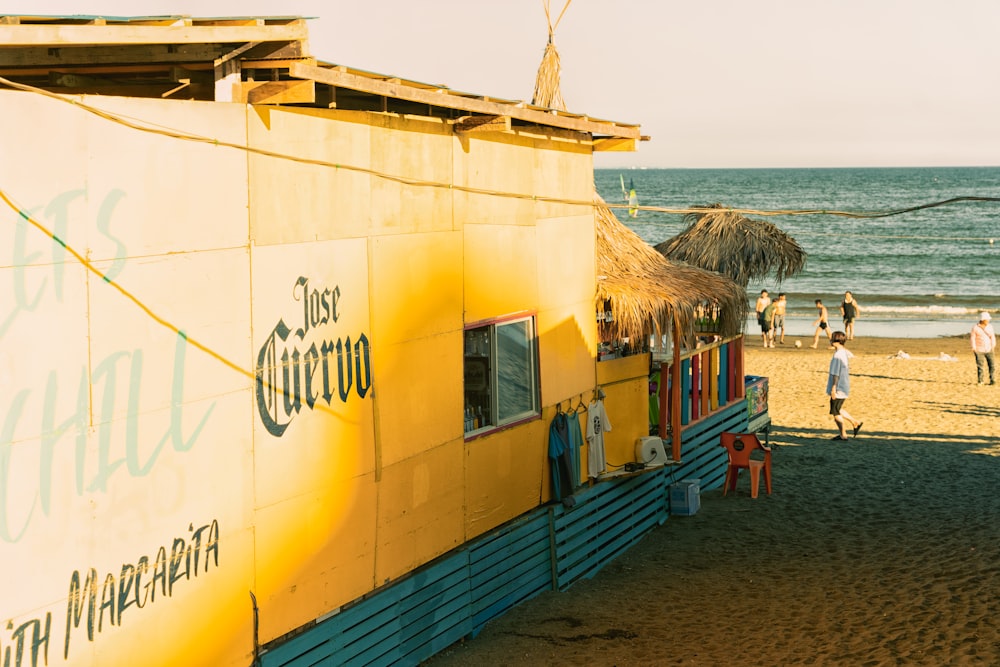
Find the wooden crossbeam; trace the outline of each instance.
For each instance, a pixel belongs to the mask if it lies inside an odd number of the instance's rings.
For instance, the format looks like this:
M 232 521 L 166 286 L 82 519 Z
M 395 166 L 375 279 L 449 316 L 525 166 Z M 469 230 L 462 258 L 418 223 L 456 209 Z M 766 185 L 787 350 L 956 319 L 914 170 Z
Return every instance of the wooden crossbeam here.
M 121 67 L 124 62 L 130 65 L 151 64 L 188 64 L 196 62 L 206 62 L 210 64 L 226 52 L 232 49 L 232 45 L 210 44 L 194 44 L 177 46 L 164 44 L 154 44 L 141 47 L 109 46 L 88 47 L 67 45 L 63 47 L 53 48 L 36 46 L 19 48 L 4 48 L 0 37 L 0 70 L 11 68 L 63 67 L 74 66 L 96 66 L 101 65 Z
M 510 116 L 466 116 L 456 120 L 454 124 L 454 130 L 457 132 L 469 133 L 474 132 L 499 132 L 511 130 L 512 124 Z
M 593 150 L 596 152 L 632 152 L 636 150 L 636 140 L 631 138 L 609 137 L 605 138 L 595 138 L 593 142 Z
M 239 84 L 239 92 L 233 101 L 252 104 L 281 104 L 304 103 L 310 104 L 315 102 L 315 81 L 292 80 L 290 81 L 277 81 L 243 82 Z
M 241 23 L 226 25 L 178 25 L 157 26 L 117 23 L 101 25 L 30 24 L 0 24 L 0 44 L 4 47 L 35 47 L 42 45 L 54 47 L 128 45 L 240 43 L 251 42 L 303 41 L 309 38 L 305 20 L 299 19 L 276 25 L 263 25 L 259 22 L 247 25 Z
M 366 92 L 372 94 L 446 108 L 450 108 L 496 116 L 508 116 L 513 119 L 545 126 L 556 127 L 606 136 L 638 139 L 641 133 L 638 126 L 624 126 L 609 122 L 603 122 L 515 105 L 492 102 L 483 99 L 454 94 L 444 89 L 429 90 L 398 83 L 393 83 L 336 69 L 297 64 L 293 64 L 289 69 L 289 74 L 294 77 L 313 80 L 319 83 Z

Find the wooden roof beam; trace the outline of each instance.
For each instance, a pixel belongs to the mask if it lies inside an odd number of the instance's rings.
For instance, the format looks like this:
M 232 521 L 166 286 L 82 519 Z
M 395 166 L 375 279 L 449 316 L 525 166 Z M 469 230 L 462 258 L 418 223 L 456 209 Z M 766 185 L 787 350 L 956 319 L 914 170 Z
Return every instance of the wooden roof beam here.
M 41 67 L 91 66 L 104 65 L 113 66 L 149 64 L 186 64 L 200 62 L 210 63 L 232 49 L 232 45 L 215 43 L 211 44 L 187 44 L 183 45 L 153 44 L 140 47 L 112 46 L 87 47 L 81 46 L 44 47 L 38 46 L 7 49 L 0 41 L 0 69 L 20 67 L 34 68 Z
M 238 88 L 233 101 L 255 105 L 272 104 L 311 104 L 316 101 L 315 88 L 315 82 L 306 80 L 291 80 L 289 81 L 276 81 L 242 82 L 237 84 Z
M 36 47 L 42 45 L 54 47 L 131 45 L 233 43 L 289 41 L 305 41 L 309 37 L 304 18 L 279 24 L 261 25 L 257 23 L 250 25 L 172 25 L 162 26 L 136 25 L 129 23 L 108 23 L 104 25 L 30 24 L 0 24 L 0 44 L 4 47 Z
M 288 71 L 291 76 L 337 87 L 352 89 L 371 94 L 446 108 L 450 108 L 494 116 L 508 116 L 513 119 L 534 124 L 615 137 L 639 139 L 640 129 L 636 126 L 624 126 L 609 122 L 603 122 L 515 104 L 505 104 L 454 94 L 445 89 L 426 89 L 399 83 L 393 83 L 336 69 L 299 64 L 292 64 Z
M 512 127 L 512 122 L 510 116 L 465 116 L 456 120 L 453 126 L 455 131 L 463 133 L 482 132 L 497 132 L 510 131 Z

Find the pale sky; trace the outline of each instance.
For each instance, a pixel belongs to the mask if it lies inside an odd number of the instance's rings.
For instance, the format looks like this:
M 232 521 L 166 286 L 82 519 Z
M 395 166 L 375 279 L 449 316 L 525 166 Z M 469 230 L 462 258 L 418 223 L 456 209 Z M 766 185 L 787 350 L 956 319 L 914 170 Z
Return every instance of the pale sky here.
M 1000 165 L 1000 0 L 686 0 L 573 0 L 554 34 L 562 66 L 562 91 L 569 110 L 605 120 L 640 124 L 650 138 L 633 153 L 602 153 L 595 156 L 596 167 L 794 167 Z M 308 16 L 312 54 L 325 61 L 505 99 L 530 101 L 548 34 L 543 0 L 125 0 L 0 0 L 0 14 L 86 15 Z M 554 21 L 565 0 L 550 0 Z

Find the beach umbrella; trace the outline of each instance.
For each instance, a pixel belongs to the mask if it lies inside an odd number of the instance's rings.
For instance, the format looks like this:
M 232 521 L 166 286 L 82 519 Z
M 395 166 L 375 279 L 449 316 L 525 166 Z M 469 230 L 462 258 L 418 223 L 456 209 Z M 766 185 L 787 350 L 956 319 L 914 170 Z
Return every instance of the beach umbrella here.
M 679 234 L 656 245 L 656 249 L 666 258 L 686 263 L 725 275 L 745 288 L 752 281 L 759 281 L 773 275 L 779 283 L 801 271 L 806 263 L 806 253 L 793 238 L 769 221 L 750 219 L 719 204 L 713 204 L 701 212 L 688 214 L 683 218 L 689 226 Z
M 717 273 L 667 260 L 633 231 L 620 222 L 610 209 L 598 200 L 596 210 L 597 303 L 608 307 L 614 319 L 600 324 L 612 339 L 642 340 L 647 336 L 672 331 L 675 323 L 680 332 L 694 333 L 694 321 L 708 312 L 718 317 L 718 329 L 714 332 L 730 337 L 741 332 L 748 308 L 744 287 Z
M 663 334 L 677 327 L 680 332 L 694 332 L 694 319 L 708 312 L 718 321 L 719 333 L 725 336 L 740 334 L 748 307 L 742 287 L 718 274 L 667 260 L 633 231 L 621 223 L 600 196 L 595 194 L 597 290 L 596 302 L 600 311 L 610 310 L 612 320 L 603 320 L 601 326 L 606 337 L 613 340 L 641 341 L 652 334 Z M 533 105 L 566 110 L 560 90 L 560 60 L 554 42 L 554 31 L 570 4 L 568 0 L 554 23 L 549 0 L 543 0 L 550 35 L 537 73 Z

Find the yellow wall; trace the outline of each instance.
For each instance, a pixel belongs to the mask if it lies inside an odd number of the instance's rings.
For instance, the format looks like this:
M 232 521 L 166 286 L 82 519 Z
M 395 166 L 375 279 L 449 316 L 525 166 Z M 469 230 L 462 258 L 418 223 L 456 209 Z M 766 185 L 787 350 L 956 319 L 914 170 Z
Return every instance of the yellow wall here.
M 613 430 L 605 434 L 605 449 L 606 461 L 621 468 L 626 462 L 636 461 L 635 450 L 638 438 L 649 435 L 649 380 L 649 354 L 642 354 L 611 360 L 603 361 L 597 364 L 597 375 L 599 383 L 606 393 L 605 405 Z M 609 466 L 608 471 L 616 469 Z
M 547 434 L 553 404 L 571 398 L 588 400 L 595 385 L 594 228 L 592 209 L 402 184 L 345 168 L 351 165 L 408 178 L 526 194 L 588 200 L 593 193 L 590 149 L 557 132 L 455 136 L 445 122 L 354 112 L 100 97 L 86 102 L 151 124 L 342 166 L 320 166 L 128 129 L 70 105 L 30 94 L 0 91 L 0 122 L 9 129 L 0 166 L 0 189 L 45 229 L 35 229 L 5 205 L 0 212 L 0 559 L 12 575 L 0 579 L 0 616 L 13 622 L 0 636 L 0 652 L 47 618 L 49 664 L 140 664 L 154 651 L 167 664 L 247 665 L 253 649 L 253 594 L 259 609 L 259 643 L 280 637 L 548 500 Z M 468 441 L 463 434 L 463 327 L 469 323 L 524 312 L 536 314 L 544 418 Z M 95 575 L 95 635 L 88 639 L 85 593 L 80 627 L 65 627 L 74 571 L 84 585 L 92 568 Z M 633 389 L 611 387 L 607 403 L 614 430 L 607 439 L 634 438 Z M 175 548 L 185 553 L 170 582 L 167 560 Z M 134 583 L 120 614 L 111 594 Z M 74 259 L 46 230 L 85 258 Z M 625 453 L 609 443 L 608 458 Z

